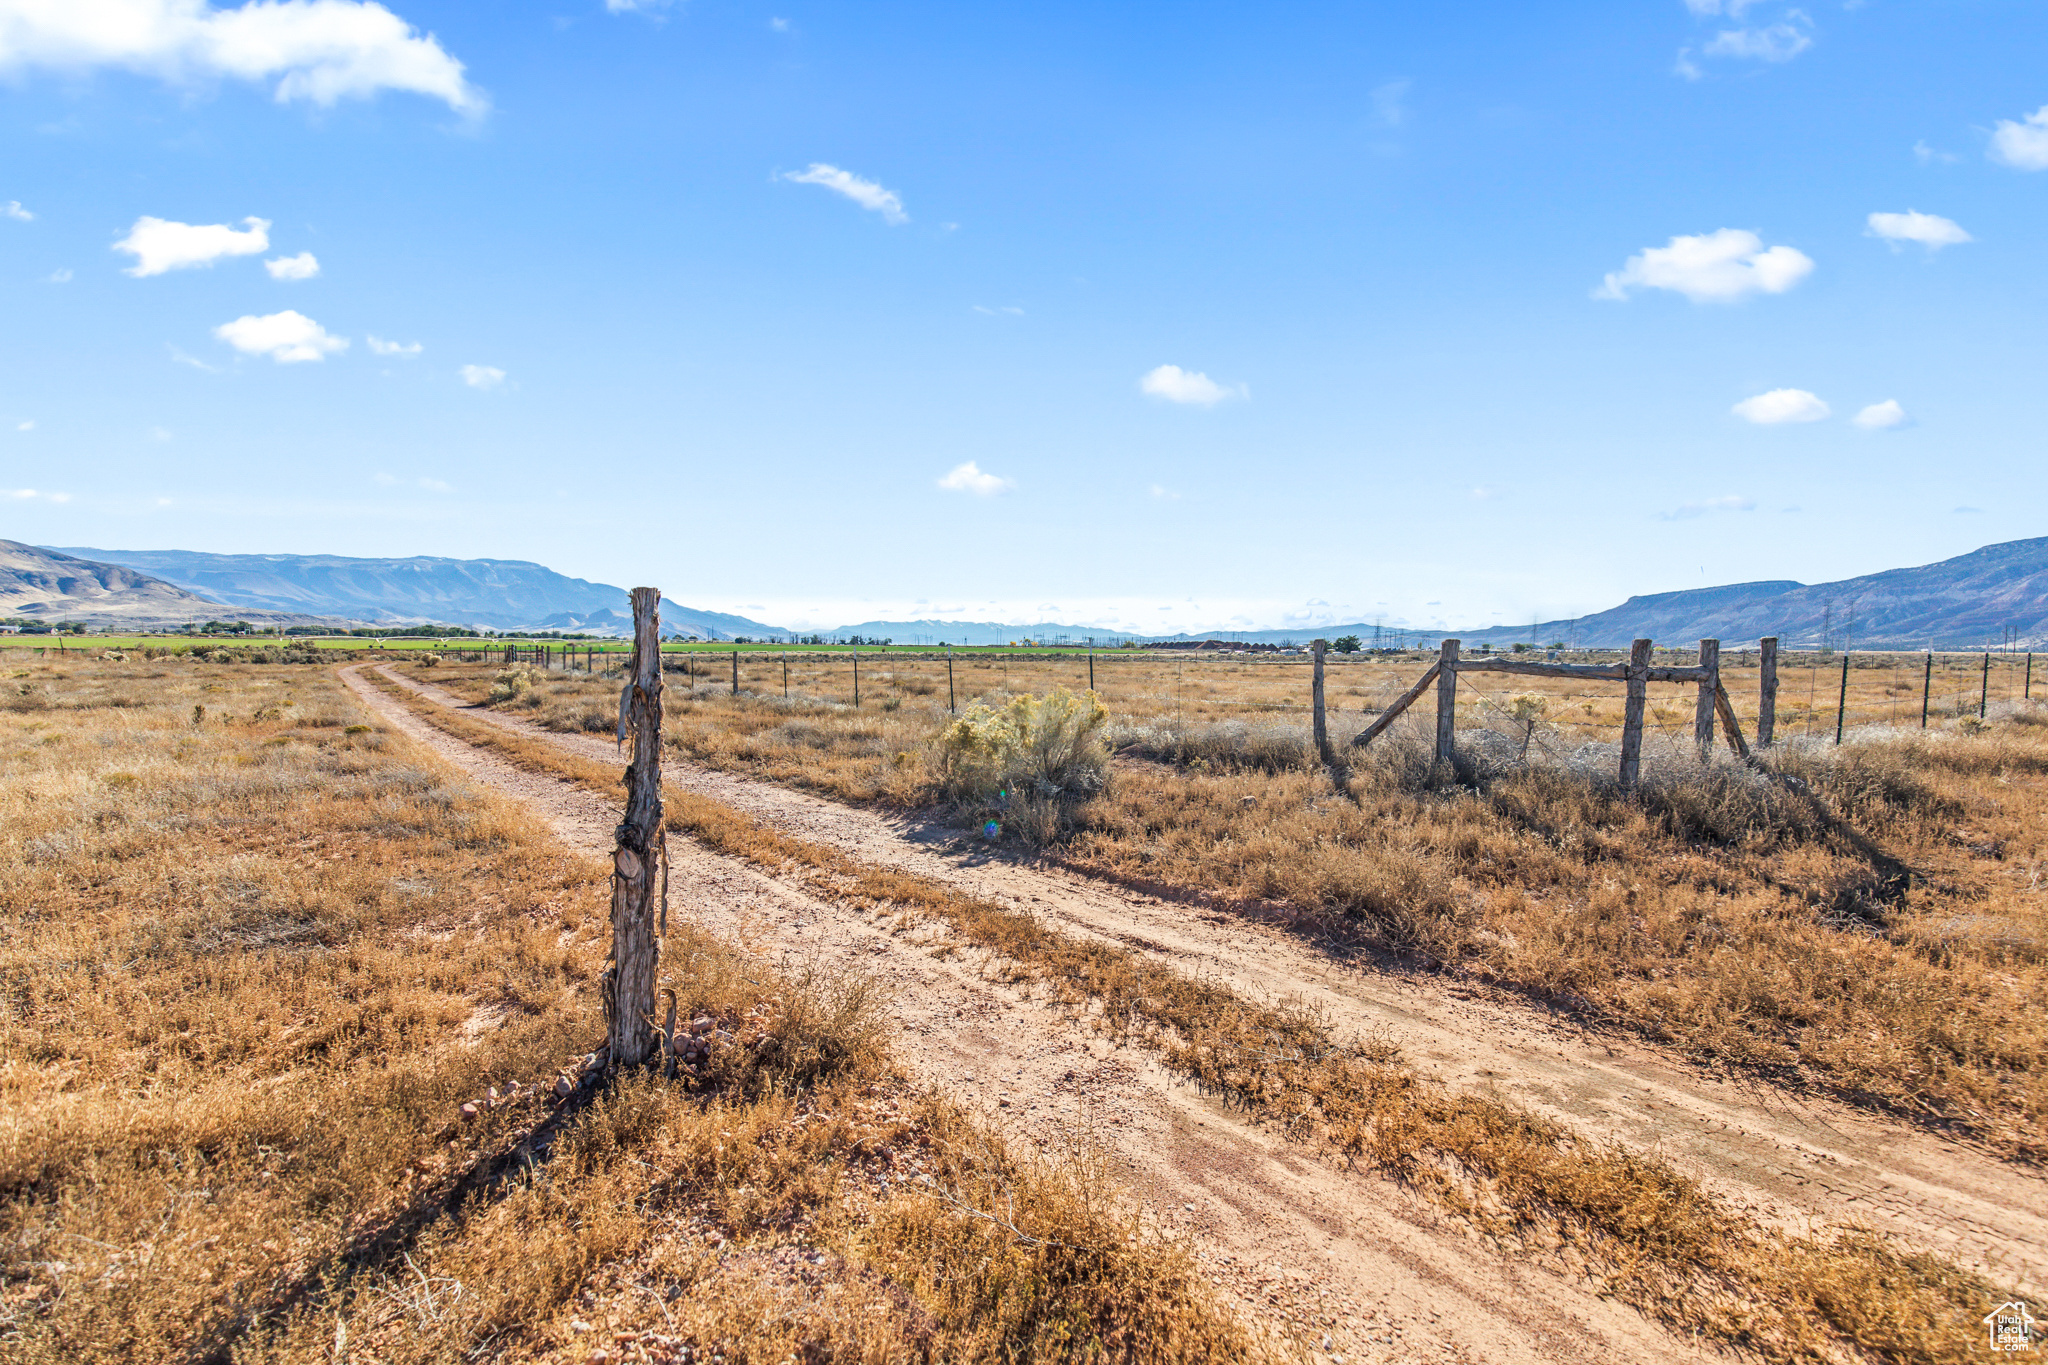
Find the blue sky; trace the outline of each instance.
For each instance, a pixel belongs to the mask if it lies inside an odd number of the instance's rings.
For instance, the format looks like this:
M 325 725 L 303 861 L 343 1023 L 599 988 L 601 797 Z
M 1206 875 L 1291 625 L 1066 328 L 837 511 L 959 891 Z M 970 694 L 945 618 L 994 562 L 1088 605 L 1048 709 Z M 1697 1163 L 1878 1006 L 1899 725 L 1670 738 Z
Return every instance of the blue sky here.
M 0 391 L 0 536 L 53 545 L 516 558 L 790 626 L 931 615 L 1175 629 L 1367 620 L 1466 627 L 1598 610 L 1631 593 L 1762 578 L 1835 579 L 2040 533 L 2048 365 L 2048 5 L 1675 0 L 1549 5 L 689 3 L 290 3 L 242 8 L 193 0 L 0 0 L 0 304 L 8 321 Z

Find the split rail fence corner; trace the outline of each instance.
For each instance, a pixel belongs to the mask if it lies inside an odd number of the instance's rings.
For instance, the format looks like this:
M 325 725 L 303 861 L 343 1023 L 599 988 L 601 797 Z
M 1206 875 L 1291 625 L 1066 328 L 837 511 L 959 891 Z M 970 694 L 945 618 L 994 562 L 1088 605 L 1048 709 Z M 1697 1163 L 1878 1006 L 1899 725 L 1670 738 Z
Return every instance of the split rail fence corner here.
M 1720 675 L 1720 640 L 1700 640 L 1697 665 L 1654 665 L 1652 640 L 1635 639 L 1627 663 L 1579 664 L 1461 656 L 1459 639 L 1443 640 L 1437 661 L 1352 742 L 1353 747 L 1367 746 L 1434 684 L 1436 689 L 1435 762 L 1447 765 L 1455 761 L 1457 679 L 1461 672 L 1491 672 L 1571 679 L 1619 681 L 1625 684 L 1626 698 L 1618 777 L 1623 791 L 1633 791 L 1639 780 L 1648 682 L 1694 682 L 1698 687 L 1693 738 L 1703 758 L 1711 751 L 1717 718 L 1730 748 L 1746 763 L 1752 757 Z M 1775 726 L 1778 638 L 1761 640 L 1762 683 L 1758 746 L 1769 746 Z M 1324 641 L 1313 644 L 1317 668 L 1314 695 L 1314 724 L 1319 750 L 1329 755 L 1324 725 L 1321 671 Z

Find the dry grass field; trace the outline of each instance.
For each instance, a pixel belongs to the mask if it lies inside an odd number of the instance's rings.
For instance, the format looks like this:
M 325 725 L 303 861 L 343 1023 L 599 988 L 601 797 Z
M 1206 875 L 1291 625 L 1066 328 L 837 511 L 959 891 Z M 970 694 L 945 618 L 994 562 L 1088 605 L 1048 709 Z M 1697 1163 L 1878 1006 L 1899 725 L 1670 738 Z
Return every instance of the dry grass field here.
M 1107 790 L 1066 807 L 1050 851 L 1071 865 L 1107 877 L 1288 911 L 1317 929 L 1673 1043 L 1700 1058 L 1925 1121 L 2029 1162 L 2048 1156 L 2048 965 L 2040 882 L 2048 806 L 2048 715 L 2012 698 L 2022 681 L 2010 660 L 1995 661 L 1990 721 L 1977 724 L 1978 661 L 1941 660 L 1931 729 L 1919 730 L 1919 657 L 1860 656 L 1849 679 L 1849 744 L 1832 747 L 1837 660 L 1793 658 L 1784 670 L 1774 779 L 1688 756 L 1693 699 L 1682 685 L 1652 686 L 1650 759 L 1643 796 L 1621 800 L 1610 781 L 1621 688 L 1513 679 L 1514 687 L 1461 686 L 1461 730 L 1480 763 L 1456 775 L 1430 774 L 1417 738 L 1432 722 L 1428 698 L 1350 768 L 1341 790 L 1307 755 L 1305 665 L 1275 659 L 1109 657 L 1095 662 L 1117 758 Z M 869 660 L 854 710 L 848 660 L 794 659 L 787 696 L 774 658 L 745 655 L 736 697 L 727 663 L 672 681 L 668 732 L 678 751 L 706 764 L 848 799 L 929 808 L 944 798 L 945 661 Z M 439 666 L 418 675 L 561 730 L 610 731 L 614 684 L 601 678 Z M 974 657 L 953 665 L 960 706 L 1086 683 L 1086 661 Z M 1338 740 L 1356 732 L 1427 665 L 1413 657 L 1335 662 L 1328 680 Z M 1747 730 L 1754 734 L 1755 666 L 1732 654 L 1725 675 Z M 1534 726 L 1513 719 L 1516 695 L 1540 697 Z M 1004 818 L 1013 811 L 977 808 L 962 818 Z
M 516 807 L 464 781 L 360 710 L 326 667 L 186 659 L 37 662 L 15 655 L 0 682 L 0 982 L 0 1355 L 21 1362 L 599 1360 L 814 1360 L 1217 1359 L 1256 1355 L 1240 1323 L 1213 1307 L 1183 1248 L 1145 1233 L 1097 1166 L 1015 1155 L 940 1097 L 913 1090 L 894 1068 L 872 996 L 857 977 L 779 975 L 732 947 L 682 928 L 666 956 L 685 1009 L 722 1030 L 695 1082 L 552 1086 L 602 1032 L 596 985 L 607 935 L 603 865 L 569 854 Z
M 1514 1256 L 1564 1257 L 1614 1297 L 1667 1325 L 1768 1360 L 1949 1361 L 1969 1358 L 1969 1343 L 1955 1328 L 2001 1294 L 1992 1284 L 1937 1257 L 1900 1248 L 1881 1235 L 1851 1227 L 1806 1235 L 1765 1226 L 1654 1155 L 1585 1138 L 1484 1094 L 1458 1094 L 1425 1079 L 1401 1053 L 1369 1040 L 1337 1038 L 1313 1012 L 1244 997 L 1115 944 L 1080 940 L 1050 929 L 1033 914 L 980 900 L 914 874 L 866 865 L 840 852 L 778 831 L 703 796 L 672 790 L 666 797 L 670 829 L 907 927 L 940 923 L 953 943 L 988 950 L 1007 975 L 1069 1005 L 1128 1043 L 1157 1051 L 1168 1066 L 1314 1149 L 1386 1172 L 1468 1221 Z M 534 771 L 568 778 L 595 792 L 616 787 L 617 765 L 464 716 L 387 683 L 386 692 L 436 728 Z M 483 678 L 468 686 L 532 693 L 530 711 L 573 708 L 579 685 Z M 441 684 L 452 678 L 436 667 L 419 671 Z

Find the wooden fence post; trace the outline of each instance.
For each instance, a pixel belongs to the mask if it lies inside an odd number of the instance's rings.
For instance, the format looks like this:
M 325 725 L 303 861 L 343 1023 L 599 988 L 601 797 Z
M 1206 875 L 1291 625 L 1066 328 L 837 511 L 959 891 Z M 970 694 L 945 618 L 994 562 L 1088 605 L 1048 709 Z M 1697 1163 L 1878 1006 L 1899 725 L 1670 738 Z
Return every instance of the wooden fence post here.
M 1096 686 L 1092 639 L 1089 644 L 1087 653 L 1088 667 L 1088 687 L 1091 692 L 1095 691 Z
M 1327 767 L 1335 766 L 1335 757 L 1328 739 L 1325 710 L 1325 662 L 1326 640 L 1316 638 L 1311 644 L 1313 660 L 1312 691 L 1312 723 L 1314 744 L 1319 760 Z
M 1842 657 L 1835 743 L 1838 747 L 1842 743 L 1845 723 L 1846 701 L 1846 692 L 1851 656 L 1845 652 Z
M 789 669 L 788 656 L 785 648 L 782 654 L 783 694 L 786 700 L 789 694 Z
M 1449 637 L 1441 642 L 1437 681 L 1437 709 L 1435 743 L 1435 762 L 1442 764 L 1453 763 L 1455 750 L 1457 667 L 1461 640 Z
M 1983 655 L 1982 686 L 1980 697 L 1979 719 L 1983 719 L 1987 716 L 1988 704 L 1988 681 L 1991 653 L 1987 650 Z
M 1778 685 L 1777 661 L 1779 637 L 1764 637 L 1760 642 L 1759 656 L 1760 664 L 1760 703 L 1757 742 L 1758 748 L 1767 748 L 1773 743 L 1775 730 L 1775 714 Z
M 739 662 L 740 652 L 736 648 L 732 654 L 732 695 L 737 696 L 739 692 Z
M 952 648 L 949 642 L 946 647 L 946 659 L 948 682 L 949 714 L 957 714 L 954 684 L 954 668 Z
M 1930 650 L 1925 657 L 1925 666 L 1923 678 L 1923 701 L 1919 728 L 1926 729 L 1928 724 L 1931 693 L 1932 654 Z
M 1696 704 L 1694 738 L 1701 760 L 1706 760 L 1711 753 L 1716 719 L 1716 695 L 1719 688 L 1719 659 L 1720 641 L 1716 639 L 1704 639 L 1699 642 L 1698 662 L 1705 675 L 1699 683 Z
M 2029 652 L 2026 656 L 2025 677 L 2023 692 L 2023 700 L 2031 700 L 2031 677 L 2033 653 Z
M 632 589 L 636 642 L 620 708 L 620 739 L 630 728 L 634 754 L 626 773 L 627 799 L 625 817 L 616 828 L 612 901 L 612 949 L 605 990 L 610 1065 L 617 1067 L 639 1066 L 652 1058 L 658 1046 L 653 1021 L 660 941 L 656 917 L 658 879 L 665 871 L 660 774 L 662 706 L 657 588 Z
M 1647 696 L 1647 674 L 1651 660 L 1652 642 L 1646 638 L 1633 641 L 1626 677 L 1626 696 L 1619 770 L 1619 783 L 1624 794 L 1632 793 L 1638 786 L 1644 721 Z
M 858 669 L 858 645 L 852 648 L 853 701 L 853 707 L 858 708 L 860 701 Z

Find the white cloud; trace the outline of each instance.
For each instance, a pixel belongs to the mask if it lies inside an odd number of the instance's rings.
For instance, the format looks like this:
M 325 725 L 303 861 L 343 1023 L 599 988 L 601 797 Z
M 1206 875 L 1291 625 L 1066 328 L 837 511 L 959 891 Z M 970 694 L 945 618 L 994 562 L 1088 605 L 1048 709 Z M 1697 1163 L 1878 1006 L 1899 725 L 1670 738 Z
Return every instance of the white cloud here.
M 1908 415 L 1897 401 L 1888 399 L 1882 402 L 1869 405 L 1860 410 L 1852 419 L 1854 425 L 1867 430 L 1881 430 L 1899 427 L 1910 422 Z
M 348 339 L 331 336 L 318 323 L 294 310 L 286 310 L 263 316 L 247 315 L 214 329 L 214 335 L 245 354 L 268 355 L 279 364 L 320 361 L 328 354 L 344 351 L 350 345 Z
M 71 282 L 74 273 L 68 268 L 60 268 L 47 277 L 48 282 L 60 284 Z
M 849 198 L 864 208 L 881 214 L 885 221 L 893 225 L 900 225 L 910 221 L 899 196 L 875 182 L 824 163 L 814 163 L 804 172 L 786 172 L 779 178 L 793 183 L 818 185 Z
M 1991 158 L 2019 169 L 2034 171 L 2048 169 L 2048 104 L 2019 120 L 2000 120 L 1995 126 L 1988 151 Z
M 124 272 L 135 277 L 153 276 L 177 269 L 211 265 L 218 258 L 264 253 L 269 247 L 268 230 L 270 221 L 251 216 L 242 220 L 246 226 L 241 232 L 224 224 L 194 225 L 145 216 L 137 219 L 126 238 L 114 244 L 112 249 L 136 256 L 136 264 Z
M 383 5 L 366 0 L 255 0 L 235 8 L 216 8 L 204 0 L 9 0 L 0 6 L 0 73 L 38 66 L 77 72 L 103 67 L 123 68 L 184 85 L 219 77 L 275 83 L 274 96 L 280 103 L 303 99 L 327 107 L 346 97 L 369 97 L 386 88 L 440 99 L 459 112 L 478 116 L 488 107 L 483 95 L 463 79 L 463 64 L 449 55 L 432 35 L 423 35 Z
M 1166 501 L 1178 501 L 1182 499 L 1182 495 L 1169 489 L 1159 483 L 1152 483 L 1149 488 L 1150 494 L 1153 498 Z
M 608 13 L 651 13 L 667 8 L 672 0 L 605 0 L 605 7 Z
M 1226 399 L 1248 397 L 1248 391 L 1243 385 L 1231 386 L 1220 385 L 1201 372 L 1187 371 L 1176 365 L 1167 364 L 1158 366 L 1140 378 L 1139 387 L 1145 394 L 1179 404 L 1211 406 Z
M 787 33 L 791 31 L 791 25 L 788 19 L 780 17 L 770 17 L 769 26 L 773 31 L 780 33 Z
M 1954 163 L 1960 159 L 1956 154 L 1936 149 L 1922 140 L 1916 141 L 1913 148 L 1914 157 L 1922 166 L 1938 162 L 1943 163 Z
M 1370 94 L 1376 120 L 1381 126 L 1389 128 L 1398 127 L 1407 122 L 1408 112 L 1403 101 L 1412 83 L 1406 79 L 1387 82 L 1373 89 Z
M 1721 31 L 1701 49 L 1705 55 L 1758 60 L 1774 63 L 1790 61 L 1813 44 L 1811 37 L 1795 24 L 1779 23 L 1763 27 Z
M 1694 518 L 1717 512 L 1739 511 L 1744 512 L 1755 510 L 1757 505 L 1754 499 L 1740 495 L 1728 495 L 1685 504 L 1671 511 L 1659 514 L 1659 519 L 1668 521 Z
M 24 208 L 19 201 L 8 201 L 4 204 L 0 204 L 0 216 L 23 222 L 33 221 L 35 217 L 34 213 Z
M 496 367 L 472 364 L 461 365 L 459 372 L 464 383 L 471 387 L 483 390 L 493 389 L 501 385 L 507 376 L 505 371 Z
M 422 344 L 417 342 L 405 344 L 384 340 L 370 334 L 366 339 L 367 346 L 373 354 L 385 357 L 410 358 L 417 357 L 423 350 Z
M 1739 20 L 1746 9 L 1757 0 L 1685 0 L 1686 8 L 1696 16 L 1709 17 L 1722 15 Z
M 1945 246 L 1970 242 L 1974 238 L 1955 222 L 1944 217 L 1909 210 L 1904 213 L 1873 212 L 1867 216 L 1869 234 L 1894 243 L 1917 242 L 1924 245 L 1932 252 Z
M 1733 405 L 1731 412 L 1754 424 L 1765 425 L 1812 422 L 1827 418 L 1831 412 L 1829 405 L 1809 391 L 1787 388 L 1781 388 L 1751 397 Z
M 1020 316 L 1024 314 L 1022 307 L 1006 306 L 991 307 L 977 304 L 972 306 L 975 312 L 991 316 Z
M 943 489 L 970 493 L 979 496 L 991 496 L 1005 491 L 1014 486 L 1012 480 L 981 471 L 975 461 L 968 461 L 957 466 L 937 481 L 937 486 Z
M 1788 291 L 1813 270 L 1813 260 L 1795 248 L 1781 245 L 1765 248 L 1756 232 L 1725 228 L 1709 234 L 1674 236 L 1665 248 L 1649 248 L 1627 260 L 1622 271 L 1609 273 L 1593 297 L 1623 301 L 1631 288 L 1656 288 L 1678 292 L 1695 302 L 1733 301 L 1756 293 L 1778 294 Z
M 24 432 L 32 431 L 36 425 L 35 420 L 31 419 L 22 421 L 17 424 L 17 431 Z
M 189 366 L 210 373 L 219 373 L 218 367 L 203 361 L 187 353 L 175 346 L 169 346 L 168 350 L 174 362 Z
M 447 482 L 439 479 L 423 477 L 417 480 L 418 486 L 424 490 L 432 492 L 445 493 L 453 492 L 453 486 Z
M 63 492 L 44 492 L 33 489 L 0 489 L 0 495 L 17 500 L 42 500 L 60 504 L 70 501 L 71 494 Z
M 308 251 L 295 256 L 276 258 L 265 261 L 265 268 L 272 279 L 282 281 L 299 281 L 315 278 L 321 271 L 315 255 Z

